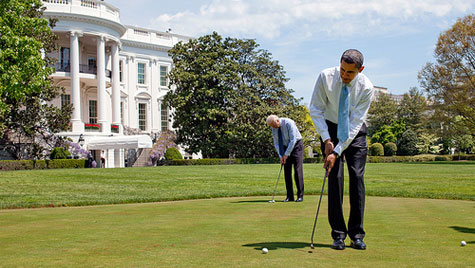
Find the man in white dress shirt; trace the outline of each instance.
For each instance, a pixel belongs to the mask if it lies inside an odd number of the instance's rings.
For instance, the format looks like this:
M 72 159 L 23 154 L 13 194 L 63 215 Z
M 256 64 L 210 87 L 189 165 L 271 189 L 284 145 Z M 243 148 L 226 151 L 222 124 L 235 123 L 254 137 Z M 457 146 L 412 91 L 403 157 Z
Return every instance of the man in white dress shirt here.
M 344 241 L 347 235 L 352 239 L 350 246 L 354 248 L 363 250 L 367 248 L 363 240 L 365 233 L 363 226 L 365 199 L 364 172 L 367 153 L 367 144 L 366 140 L 367 128 L 365 122 L 374 92 L 373 86 L 369 79 L 363 74 L 363 55 L 358 50 L 350 49 L 344 52 L 340 60 L 340 66 L 326 69 L 319 74 L 314 89 L 310 106 L 310 114 L 316 129 L 322 140 L 322 150 L 324 154 L 324 168 L 328 168 L 328 212 L 329 222 L 332 229 L 331 235 L 334 240 L 332 248 L 339 250 L 345 249 Z M 342 209 L 343 199 L 344 173 L 344 158 L 347 163 L 349 175 L 350 213 L 347 227 L 346 227 Z

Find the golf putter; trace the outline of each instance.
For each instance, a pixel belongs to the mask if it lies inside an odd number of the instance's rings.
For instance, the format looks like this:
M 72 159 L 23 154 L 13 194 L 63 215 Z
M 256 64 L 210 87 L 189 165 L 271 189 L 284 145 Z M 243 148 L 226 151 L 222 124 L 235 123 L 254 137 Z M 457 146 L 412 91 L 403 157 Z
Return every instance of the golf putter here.
M 277 181 L 275 186 L 272 198 L 271 202 L 270 200 L 269 203 L 275 203 L 274 197 L 276 192 L 276 190 L 280 177 L 283 166 L 281 163 L 281 166 Z
M 313 228 L 311 239 L 311 245 L 310 245 L 313 250 L 314 248 L 313 240 L 316 227 L 317 220 L 319 212 L 321 202 L 324 189 L 325 185 L 325 182 L 328 175 L 328 166 L 326 169 L 324 178 L 321 192 L 319 201 L 318 206 L 314 223 Z

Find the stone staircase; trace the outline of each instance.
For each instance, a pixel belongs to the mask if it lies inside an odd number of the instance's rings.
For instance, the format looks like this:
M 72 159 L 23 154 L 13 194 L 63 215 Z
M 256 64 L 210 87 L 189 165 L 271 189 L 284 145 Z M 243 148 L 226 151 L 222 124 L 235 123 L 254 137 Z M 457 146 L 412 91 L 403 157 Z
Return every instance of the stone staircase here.
M 149 166 L 148 164 L 150 161 L 149 155 L 152 150 L 151 148 L 146 148 L 148 149 L 139 149 L 137 152 L 138 157 L 133 165 L 133 167 L 144 167 Z

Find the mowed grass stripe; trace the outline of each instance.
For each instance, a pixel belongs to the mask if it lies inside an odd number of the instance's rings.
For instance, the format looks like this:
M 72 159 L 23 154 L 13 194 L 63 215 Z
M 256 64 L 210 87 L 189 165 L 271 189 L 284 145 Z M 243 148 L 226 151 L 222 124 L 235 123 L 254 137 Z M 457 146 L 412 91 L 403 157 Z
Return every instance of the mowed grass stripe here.
M 183 166 L 171 166 L 118 169 L 68 169 L 0 172 L 0 208 L 17 208 L 59 206 L 75 206 L 149 202 L 192 199 L 226 197 L 271 195 L 279 172 L 279 164 L 263 164 L 259 165 Z M 367 164 L 365 179 L 367 194 L 371 196 L 390 196 L 427 198 L 475 200 L 475 162 L 433 162 L 429 163 L 395 163 Z M 319 194 L 324 173 L 322 164 L 304 164 L 305 194 Z M 279 195 L 285 194 L 284 180 L 281 178 L 277 193 Z M 348 179 L 344 191 L 348 193 Z
M 475 244 L 475 207 L 472 201 L 377 197 L 368 197 L 365 220 L 367 251 L 359 251 L 349 248 L 343 251 L 332 250 L 330 232 L 327 216 L 327 197 L 323 197 L 315 238 L 316 249 L 310 253 L 310 238 L 319 195 L 307 196 L 303 203 L 267 203 L 271 196 L 215 199 L 157 203 L 45 209 L 0 210 L 0 243 L 2 247 L 0 258 L 2 267 L 288 267 L 291 263 L 301 267 L 344 267 L 349 265 L 359 267 L 467 267 L 475 263 L 473 251 Z M 348 197 L 345 197 L 344 210 L 348 216 Z M 268 247 L 269 253 L 265 255 L 261 253 L 262 247 Z M 468 242 L 466 247 L 459 246 L 462 239 Z

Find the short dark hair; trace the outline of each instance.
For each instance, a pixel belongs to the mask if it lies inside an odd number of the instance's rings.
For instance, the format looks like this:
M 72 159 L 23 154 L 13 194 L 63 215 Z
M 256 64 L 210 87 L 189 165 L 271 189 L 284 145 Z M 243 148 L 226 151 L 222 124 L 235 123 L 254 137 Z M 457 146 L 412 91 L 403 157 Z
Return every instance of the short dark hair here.
M 352 64 L 354 63 L 356 68 L 360 69 L 363 65 L 364 58 L 361 52 L 355 49 L 348 49 L 342 54 L 340 62 L 343 61 L 344 61 L 347 63 Z

